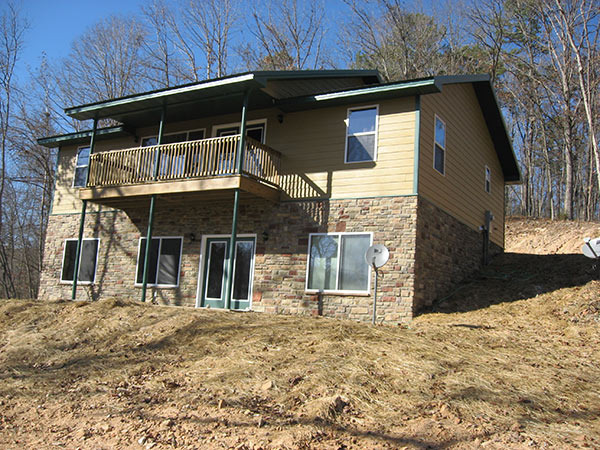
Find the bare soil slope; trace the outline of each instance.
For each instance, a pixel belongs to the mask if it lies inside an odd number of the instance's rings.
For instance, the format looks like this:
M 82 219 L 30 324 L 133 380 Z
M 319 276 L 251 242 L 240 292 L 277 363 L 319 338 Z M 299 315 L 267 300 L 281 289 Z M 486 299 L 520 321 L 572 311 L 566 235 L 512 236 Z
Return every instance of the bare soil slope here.
M 507 253 L 405 328 L 368 325 L 322 318 L 292 317 L 148 306 L 132 300 L 114 299 L 95 303 L 0 301 L 0 448 L 235 448 L 239 449 L 454 448 L 565 448 L 600 447 L 600 283 L 590 261 L 578 254 L 542 250 L 545 238 L 567 233 L 565 223 L 509 221 L 506 247 L 522 253 Z M 528 232 L 529 247 L 521 241 Z

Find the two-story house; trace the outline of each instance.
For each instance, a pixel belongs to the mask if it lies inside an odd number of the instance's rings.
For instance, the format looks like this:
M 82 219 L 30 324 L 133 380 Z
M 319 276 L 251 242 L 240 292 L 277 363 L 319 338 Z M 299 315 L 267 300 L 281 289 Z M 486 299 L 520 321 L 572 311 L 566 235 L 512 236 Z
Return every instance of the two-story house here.
M 502 251 L 504 240 L 504 186 L 520 180 L 519 170 L 488 75 L 446 76 L 383 84 L 376 71 L 345 70 L 333 71 L 251 72 L 69 108 L 65 112 L 73 118 L 94 121 L 93 130 L 39 139 L 39 144 L 59 148 L 56 186 L 46 240 L 40 299 L 125 297 L 167 304 L 270 312 L 318 314 L 362 320 L 371 318 L 373 270 L 365 261 L 365 251 L 375 242 L 389 248 L 390 261 L 380 270 L 378 320 L 391 323 L 408 321 L 418 310 L 448 292 L 458 282 L 481 266 L 487 255 Z M 97 123 L 108 118 L 121 125 L 99 128 Z

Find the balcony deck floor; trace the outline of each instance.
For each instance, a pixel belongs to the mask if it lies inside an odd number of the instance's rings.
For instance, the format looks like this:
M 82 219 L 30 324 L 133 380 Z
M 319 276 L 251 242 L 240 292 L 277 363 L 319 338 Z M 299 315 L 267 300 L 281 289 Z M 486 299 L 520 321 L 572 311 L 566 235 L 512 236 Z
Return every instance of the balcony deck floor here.
M 229 198 L 232 194 L 234 189 L 238 188 L 244 193 L 263 198 L 275 202 L 279 200 L 280 191 L 276 188 L 247 176 L 239 175 L 172 181 L 160 181 L 143 184 L 114 186 L 93 187 L 83 188 L 78 191 L 80 199 L 96 203 L 119 208 L 132 205 L 139 201 L 152 195 L 158 195 L 161 199 L 175 201 L 195 198 L 210 199 Z

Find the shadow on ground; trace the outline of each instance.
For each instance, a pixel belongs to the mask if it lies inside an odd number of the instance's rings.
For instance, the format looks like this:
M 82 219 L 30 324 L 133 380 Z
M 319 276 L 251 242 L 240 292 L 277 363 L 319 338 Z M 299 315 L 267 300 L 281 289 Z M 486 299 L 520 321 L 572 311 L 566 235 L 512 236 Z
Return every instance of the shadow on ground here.
M 420 314 L 425 314 L 434 312 L 443 313 L 463 312 L 487 308 L 491 305 L 522 300 L 566 288 L 581 286 L 600 278 L 600 264 L 580 254 L 556 254 L 546 255 L 515 253 L 506 253 L 496 257 L 490 265 L 477 272 L 474 276 L 460 284 L 446 296 L 436 300 L 432 306 Z

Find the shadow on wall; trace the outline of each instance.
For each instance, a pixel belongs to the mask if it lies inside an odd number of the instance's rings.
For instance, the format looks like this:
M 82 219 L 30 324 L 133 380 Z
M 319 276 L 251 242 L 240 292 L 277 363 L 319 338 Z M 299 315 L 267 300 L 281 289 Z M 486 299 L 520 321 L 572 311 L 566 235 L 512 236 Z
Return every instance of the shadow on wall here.
M 593 261 L 580 254 L 566 254 L 544 255 L 513 253 L 505 253 L 494 258 L 491 264 L 476 273 L 469 279 L 457 286 L 452 293 L 445 297 L 437 299 L 431 307 L 420 314 L 425 314 L 433 312 L 450 313 L 477 310 L 486 308 L 492 305 L 532 298 L 538 295 L 553 292 L 563 288 L 582 286 L 593 280 L 598 278 L 598 270 L 593 267 Z

